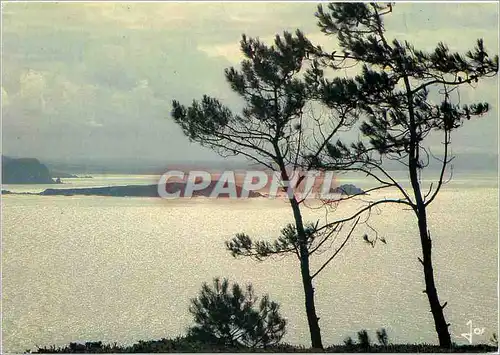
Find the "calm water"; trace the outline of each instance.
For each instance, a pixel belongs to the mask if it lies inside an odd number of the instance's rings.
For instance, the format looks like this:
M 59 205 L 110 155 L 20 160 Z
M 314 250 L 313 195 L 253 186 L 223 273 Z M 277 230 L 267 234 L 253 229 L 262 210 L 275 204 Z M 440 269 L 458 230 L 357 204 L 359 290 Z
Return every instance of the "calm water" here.
M 155 339 L 183 334 L 192 321 L 187 310 L 190 298 L 195 297 L 202 283 L 216 276 L 225 276 L 240 283 L 252 282 L 258 294 L 267 293 L 282 304 L 282 312 L 290 321 L 285 341 L 306 346 L 309 342 L 298 266 L 295 256 L 258 263 L 248 260 L 235 260 L 224 249 L 224 241 L 242 231 L 254 236 L 275 237 L 283 225 L 291 221 L 291 211 L 285 202 L 280 200 L 215 201 L 206 199 L 171 201 L 149 198 L 34 196 L 5 195 L 2 200 L 3 264 L 3 346 L 5 352 L 18 352 L 52 344 L 61 345 L 74 341 L 98 340 L 128 344 L 139 340 Z M 374 330 L 385 326 L 392 342 L 435 342 L 432 319 L 425 296 L 422 271 L 417 258 L 421 254 L 414 216 L 396 206 L 385 206 L 371 223 L 388 242 L 372 248 L 361 241 L 362 230 L 316 280 L 317 307 L 325 344 L 337 343 L 363 329 Z M 472 320 L 474 327 L 485 327 L 485 334 L 473 338 L 473 342 L 486 342 L 497 327 L 498 188 L 496 178 L 458 178 L 444 189 L 431 208 L 430 227 L 435 249 L 434 257 L 438 289 L 442 302 L 449 301 L 445 311 L 457 342 L 463 343 L 458 334 L 468 331 L 467 321 Z M 67 179 L 65 187 L 154 183 L 154 177 L 99 176 L 94 179 Z M 306 219 L 313 221 L 325 217 L 325 210 L 305 209 Z M 42 191 L 46 186 L 3 186 L 13 191 Z M 344 203 L 334 216 L 346 215 L 355 208 L 355 203 Z M 330 254 L 326 253 L 313 261 L 314 270 Z

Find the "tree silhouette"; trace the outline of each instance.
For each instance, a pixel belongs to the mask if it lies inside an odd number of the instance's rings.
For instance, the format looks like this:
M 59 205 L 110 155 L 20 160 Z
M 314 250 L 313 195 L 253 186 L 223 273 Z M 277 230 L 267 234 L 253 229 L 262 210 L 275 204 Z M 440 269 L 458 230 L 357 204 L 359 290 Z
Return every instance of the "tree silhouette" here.
M 201 101 L 194 101 L 190 107 L 186 107 L 173 100 L 172 118 L 178 123 L 190 140 L 211 148 L 223 156 L 240 155 L 279 174 L 293 212 L 296 241 L 288 244 L 299 257 L 301 275 L 305 299 L 305 306 L 313 348 L 323 348 L 318 319 L 316 312 L 312 279 L 309 260 L 312 253 L 302 217 L 301 208 L 303 201 L 294 194 L 294 190 L 303 182 L 303 173 L 294 184 L 290 171 L 302 167 L 304 173 L 311 169 L 315 160 L 325 148 L 330 140 L 343 130 L 349 129 L 356 121 L 355 115 L 349 113 L 354 110 L 355 102 L 344 79 L 336 79 L 341 90 L 335 92 L 336 100 L 327 105 L 332 114 L 327 117 L 314 114 L 315 110 L 312 104 L 317 98 L 317 90 L 311 90 L 309 83 L 304 80 L 302 74 L 308 54 L 313 47 L 299 30 L 295 35 L 285 32 L 283 36 L 276 35 L 274 45 L 268 46 L 257 39 L 247 38 L 244 34 L 240 43 L 242 52 L 246 59 L 241 62 L 241 69 L 230 68 L 225 70 L 225 76 L 232 89 L 246 102 L 240 115 L 234 113 L 216 99 L 204 96 Z M 330 239 L 340 227 L 331 224 L 325 237 Z M 230 249 L 233 253 L 238 246 L 234 243 Z M 249 238 L 239 239 L 249 244 Z M 233 255 L 245 255 L 237 252 Z
M 228 280 L 215 278 L 211 287 L 204 282 L 199 296 L 191 301 L 190 312 L 194 317 L 196 325 L 189 330 L 189 335 L 199 340 L 216 345 L 221 345 L 237 347 L 242 346 L 254 348 L 259 347 L 265 347 L 278 343 L 285 334 L 286 326 L 286 320 L 280 316 L 278 304 L 269 300 L 267 295 L 263 296 L 257 305 L 258 298 L 254 296 L 253 286 L 249 284 L 244 291 L 236 282 L 231 287 Z
M 482 40 L 478 40 L 474 49 L 464 54 L 451 52 L 444 43 L 440 43 L 430 52 L 419 50 L 409 43 L 387 39 L 382 15 L 392 12 L 393 8 L 374 3 L 332 3 L 325 8 L 320 5 L 316 14 L 321 29 L 325 34 L 337 36 L 342 52 L 329 53 L 320 47 L 316 47 L 314 54 L 317 66 L 337 68 L 348 63 L 361 65 L 361 73 L 347 83 L 350 89 L 356 86 L 357 111 L 366 118 L 360 127 L 363 137 L 359 142 L 348 144 L 341 141 L 327 146 L 327 153 L 315 159 L 318 165 L 348 171 L 361 171 L 374 178 L 376 185 L 367 192 L 385 188 L 395 188 L 401 198 L 373 201 L 345 220 L 353 219 L 377 205 L 385 203 L 396 203 L 411 209 L 416 216 L 423 255 L 418 259 L 423 267 L 427 295 L 433 317 L 440 346 L 449 348 L 452 342 L 443 310 L 447 303 L 441 304 L 436 289 L 432 259 L 432 243 L 427 221 L 427 208 L 435 199 L 443 185 L 448 181 L 446 175 L 453 157 L 450 148 L 452 133 L 463 125 L 464 121 L 485 114 L 489 108 L 488 103 L 460 104 L 459 88 L 466 86 L 474 87 L 479 80 L 497 75 L 498 69 L 498 56 L 492 57 L 487 53 Z M 310 75 L 310 81 L 315 82 L 324 102 L 330 104 L 338 99 L 331 92 L 340 85 L 327 80 L 321 71 Z M 404 188 L 402 182 L 384 168 L 386 160 L 394 160 L 402 164 L 408 173 L 410 189 Z M 422 173 L 431 161 L 431 157 L 440 163 L 440 168 L 436 183 L 425 188 L 422 183 Z M 432 134 L 442 134 L 443 144 L 442 157 L 435 156 L 425 144 Z

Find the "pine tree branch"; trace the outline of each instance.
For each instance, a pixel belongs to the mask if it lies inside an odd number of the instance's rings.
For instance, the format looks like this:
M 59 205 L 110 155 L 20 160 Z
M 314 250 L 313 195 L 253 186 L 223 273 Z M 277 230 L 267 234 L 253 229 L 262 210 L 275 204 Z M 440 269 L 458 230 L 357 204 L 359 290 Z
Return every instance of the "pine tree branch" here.
M 311 255 L 317 251 L 331 236 L 333 233 L 337 232 L 337 235 L 341 232 L 342 228 L 342 224 L 338 224 L 334 226 L 327 234 L 318 244 L 318 245 L 311 250 L 309 251 L 309 255 Z M 337 228 L 340 226 L 340 227 L 338 230 Z M 333 238 L 336 239 L 336 238 L 337 237 Z
M 350 231 L 344 241 L 329 259 L 311 276 L 311 279 L 313 279 L 333 260 L 344 247 L 351 236 L 357 225 L 359 221 L 360 217 L 358 217 L 356 221 L 354 223 Z
M 444 182 L 443 180 L 445 171 L 448 164 L 448 163 L 452 161 L 448 159 L 448 154 L 449 154 L 448 150 L 450 142 L 450 133 L 446 128 L 444 132 L 445 133 L 444 152 L 444 158 L 442 162 L 441 171 L 439 177 L 438 183 L 436 189 L 429 200 L 428 201 L 424 201 L 424 205 L 426 206 L 430 205 L 435 198 L 439 192 Z
M 471 76 L 470 78 L 463 80 L 448 81 L 443 79 L 436 79 L 422 84 L 415 88 L 416 89 L 411 90 L 411 93 L 414 94 L 432 85 L 440 84 L 445 85 L 454 85 L 458 86 L 469 83 L 475 82 L 477 78 L 476 76 Z M 496 72 L 492 71 L 487 74 L 496 74 Z M 487 76 L 489 75 L 484 75 Z
M 371 202 L 366 206 L 360 209 L 355 213 L 349 217 L 334 221 L 335 222 L 328 223 L 319 228 L 318 231 L 321 231 L 327 228 L 329 228 L 336 224 L 350 221 L 354 219 L 378 205 L 389 203 L 402 204 L 409 206 L 413 210 L 415 209 L 414 205 L 410 203 L 405 199 L 385 199 Z

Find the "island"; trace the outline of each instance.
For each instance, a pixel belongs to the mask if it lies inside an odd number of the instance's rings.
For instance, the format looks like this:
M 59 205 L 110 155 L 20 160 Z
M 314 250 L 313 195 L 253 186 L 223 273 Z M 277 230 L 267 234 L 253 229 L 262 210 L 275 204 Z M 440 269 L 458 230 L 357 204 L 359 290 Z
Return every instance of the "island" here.
M 82 188 L 60 189 L 46 189 L 38 195 L 53 196 L 59 195 L 63 196 L 84 195 L 126 197 L 160 197 L 158 190 L 158 185 L 138 185 L 116 186 L 102 187 Z M 182 182 L 166 183 L 166 191 L 171 194 L 179 192 L 179 198 L 183 198 L 186 184 Z M 213 180 L 210 185 L 204 189 L 195 191 L 194 190 L 191 197 L 210 197 L 211 194 L 217 182 Z M 247 191 L 248 198 L 262 197 L 263 195 L 254 191 Z M 241 197 L 244 191 L 240 185 L 235 185 L 236 197 Z M 230 197 L 228 193 L 223 193 L 216 196 L 219 198 L 228 198 Z
M 349 195 L 347 196 L 356 195 L 362 195 L 366 194 L 366 192 L 352 184 L 343 184 L 345 185 L 341 185 L 333 190 L 333 193 L 338 193 L 342 195 Z
M 128 197 L 161 197 L 158 192 L 158 185 L 136 185 L 116 186 L 60 189 L 50 188 L 38 193 L 16 193 L 2 189 L 2 194 L 21 194 L 51 196 L 72 196 L 76 195 L 95 196 Z M 366 195 L 365 191 L 351 184 L 346 184 L 336 188 L 331 192 L 345 195 Z M 170 194 L 174 194 L 179 193 L 177 198 L 183 198 L 186 185 L 184 182 L 172 182 L 166 184 L 166 191 Z M 240 198 L 244 195 L 249 197 L 247 198 L 266 197 L 268 195 L 253 191 L 245 191 L 240 185 L 235 185 L 236 198 Z M 209 197 L 214 189 L 218 181 L 212 181 L 210 185 L 204 189 L 195 191 L 194 190 L 191 197 Z M 219 198 L 230 198 L 229 193 L 222 193 L 216 196 Z

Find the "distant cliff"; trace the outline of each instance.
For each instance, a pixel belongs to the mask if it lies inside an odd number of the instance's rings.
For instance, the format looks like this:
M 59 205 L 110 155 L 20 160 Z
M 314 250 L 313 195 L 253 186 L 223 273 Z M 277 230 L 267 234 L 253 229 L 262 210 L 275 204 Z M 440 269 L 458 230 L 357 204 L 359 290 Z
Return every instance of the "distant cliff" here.
M 47 167 L 34 158 L 22 158 L 16 159 L 2 156 L 2 184 L 51 184 L 55 183 L 51 177 L 50 173 Z

